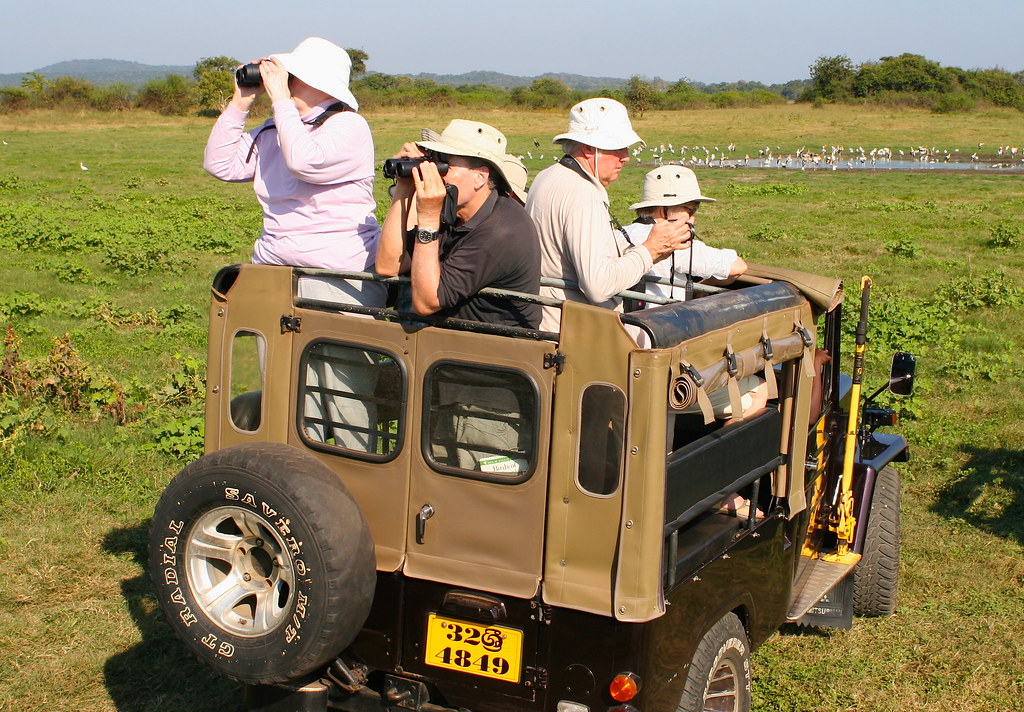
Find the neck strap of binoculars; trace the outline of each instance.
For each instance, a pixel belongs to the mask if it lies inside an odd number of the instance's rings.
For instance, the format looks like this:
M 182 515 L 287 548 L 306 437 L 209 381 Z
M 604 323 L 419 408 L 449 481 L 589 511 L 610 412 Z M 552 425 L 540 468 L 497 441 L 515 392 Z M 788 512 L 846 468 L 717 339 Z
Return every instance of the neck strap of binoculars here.
M 355 111 L 353 108 L 344 102 L 336 102 L 328 107 L 322 112 L 312 119 L 308 121 L 301 122 L 314 128 L 314 129 L 320 126 L 333 116 L 339 113 Z M 256 144 L 256 139 L 265 131 L 277 128 L 272 118 L 257 131 L 253 137 L 253 141 L 247 154 L 246 163 L 250 161 L 254 153 Z

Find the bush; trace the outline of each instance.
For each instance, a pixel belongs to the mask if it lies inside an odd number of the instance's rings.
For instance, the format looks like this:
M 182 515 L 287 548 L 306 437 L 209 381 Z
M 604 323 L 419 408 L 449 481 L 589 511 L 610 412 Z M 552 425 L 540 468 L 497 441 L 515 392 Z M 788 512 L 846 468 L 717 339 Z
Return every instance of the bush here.
M 885 248 L 887 252 L 896 257 L 908 259 L 916 257 L 919 251 L 918 245 L 914 241 L 904 238 L 900 238 L 886 244 Z
M 179 75 L 172 74 L 162 79 L 152 80 L 146 83 L 142 90 L 139 100 L 139 106 L 162 114 L 183 116 L 187 114 L 193 102 L 192 95 L 192 88 L 187 79 Z
M 6 87 L 0 89 L 0 114 L 7 114 L 25 110 L 30 107 L 31 103 L 29 92 L 22 88 Z
M 971 97 L 964 93 L 959 93 L 940 94 L 935 98 L 931 108 L 932 112 L 938 114 L 961 113 L 965 113 L 974 109 L 975 102 Z
M 114 112 L 127 111 L 133 108 L 136 100 L 134 90 L 128 85 L 121 82 L 96 88 L 90 99 L 90 105 L 96 110 Z
M 995 248 L 1015 248 L 1020 246 L 1021 240 L 1020 241 L 1021 228 L 1018 224 L 1008 221 L 1002 221 L 994 226 L 991 230 L 991 238 L 988 243 L 989 246 Z

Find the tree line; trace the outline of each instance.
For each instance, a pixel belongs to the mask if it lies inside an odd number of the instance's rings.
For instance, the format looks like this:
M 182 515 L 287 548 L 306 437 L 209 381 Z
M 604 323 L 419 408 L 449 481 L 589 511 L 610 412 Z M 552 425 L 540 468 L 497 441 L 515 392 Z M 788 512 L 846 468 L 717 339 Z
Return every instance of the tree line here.
M 810 78 L 772 86 L 746 81 L 708 85 L 681 79 L 672 83 L 633 76 L 622 85 L 591 91 L 576 90 L 553 78 L 538 78 L 529 86 L 506 88 L 483 84 L 452 86 L 427 79 L 379 73 L 366 74 L 367 53 L 359 49 L 348 49 L 352 62 L 352 90 L 364 108 L 419 106 L 444 107 L 542 109 L 566 109 L 584 98 L 606 95 L 624 102 L 636 116 L 647 111 L 772 105 L 796 100 L 819 105 L 838 102 L 867 103 L 921 107 L 939 112 L 968 111 L 986 106 L 1012 107 L 1024 111 L 1024 71 L 1013 74 L 1001 69 L 966 70 L 942 66 L 919 55 L 904 54 L 854 66 L 847 56 L 820 57 L 810 68 Z M 69 77 L 49 79 L 36 72 L 25 75 L 21 87 L 0 88 L 0 114 L 36 109 L 122 111 L 145 109 L 169 115 L 218 115 L 233 93 L 233 73 L 239 61 L 223 56 L 200 59 L 190 77 L 174 74 L 134 87 L 123 83 L 98 86 L 84 79 Z M 270 113 L 264 96 L 254 109 L 255 114 Z
M 986 105 L 1024 109 L 1024 71 L 1012 73 L 999 68 L 966 70 L 955 67 L 945 67 L 920 55 L 905 53 L 894 57 L 884 57 L 855 66 L 846 55 L 819 58 L 810 68 L 811 85 L 802 99 L 820 104 L 834 102 L 870 102 L 924 107 L 940 113 L 967 111 Z

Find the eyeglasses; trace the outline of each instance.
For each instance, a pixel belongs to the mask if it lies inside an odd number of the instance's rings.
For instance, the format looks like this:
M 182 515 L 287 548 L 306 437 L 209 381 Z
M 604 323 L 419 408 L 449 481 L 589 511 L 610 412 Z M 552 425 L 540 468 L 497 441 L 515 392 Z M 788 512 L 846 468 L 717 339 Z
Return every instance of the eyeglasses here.
M 698 211 L 701 203 L 697 201 L 696 201 L 675 206 L 665 207 L 662 208 L 663 213 L 663 217 L 667 219 L 671 208 L 682 210 L 686 212 L 691 216 L 695 215 Z

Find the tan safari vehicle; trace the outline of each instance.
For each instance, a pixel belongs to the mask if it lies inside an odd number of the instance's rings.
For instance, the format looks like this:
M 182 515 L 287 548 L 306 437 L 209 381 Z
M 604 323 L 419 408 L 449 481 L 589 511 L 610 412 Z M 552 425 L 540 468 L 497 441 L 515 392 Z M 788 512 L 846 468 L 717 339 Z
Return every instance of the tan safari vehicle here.
M 757 266 L 728 288 L 690 301 L 652 305 L 626 315 L 567 301 L 557 334 L 312 301 L 297 297 L 296 282 L 320 271 L 241 264 L 223 269 L 212 283 L 204 456 L 171 480 L 154 513 L 150 545 L 150 570 L 165 617 L 188 648 L 226 677 L 245 683 L 249 710 L 381 712 L 636 712 L 750 709 L 750 652 L 786 623 L 849 626 L 853 615 L 888 615 L 895 607 L 899 538 L 899 479 L 890 463 L 908 458 L 904 438 L 874 432 L 879 425 L 895 423 L 890 410 L 860 407 L 867 285 L 856 345 L 840 346 L 843 289 L 837 280 Z M 765 380 L 767 407 L 743 414 L 739 382 L 755 373 Z M 913 356 L 897 353 L 888 388 L 905 395 L 913 379 Z M 720 418 L 709 402 L 723 388 L 734 417 Z M 839 362 L 853 353 L 853 378 L 840 375 Z

